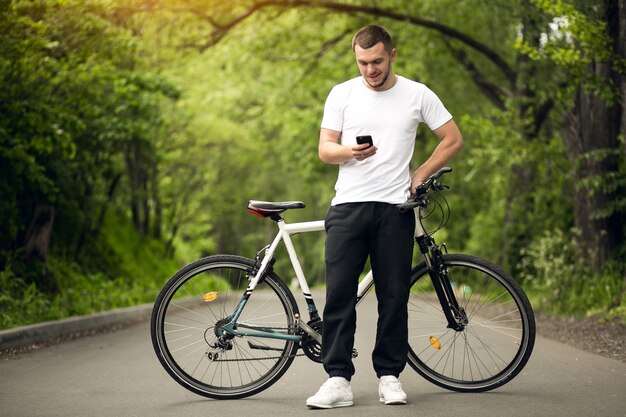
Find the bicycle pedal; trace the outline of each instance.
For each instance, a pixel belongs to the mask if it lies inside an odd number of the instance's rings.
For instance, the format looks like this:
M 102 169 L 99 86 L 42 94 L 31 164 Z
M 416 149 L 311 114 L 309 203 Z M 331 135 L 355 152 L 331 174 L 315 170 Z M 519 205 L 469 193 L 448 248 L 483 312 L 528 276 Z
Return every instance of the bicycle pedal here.
M 358 351 L 355 349 L 353 349 L 352 352 L 352 358 L 357 358 L 358 356 Z

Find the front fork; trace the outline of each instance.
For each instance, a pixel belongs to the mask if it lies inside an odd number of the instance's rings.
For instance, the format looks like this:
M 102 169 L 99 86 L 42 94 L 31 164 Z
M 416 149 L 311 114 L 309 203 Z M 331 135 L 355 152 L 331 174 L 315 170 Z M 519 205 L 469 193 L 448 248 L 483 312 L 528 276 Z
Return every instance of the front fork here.
M 428 267 L 428 272 L 441 305 L 444 314 L 448 323 L 447 327 L 457 331 L 463 331 L 468 322 L 467 315 L 465 311 L 459 304 L 449 279 L 447 267 L 444 265 L 441 247 L 446 248 L 444 243 L 439 247 L 431 237 L 422 236 L 415 239 Z

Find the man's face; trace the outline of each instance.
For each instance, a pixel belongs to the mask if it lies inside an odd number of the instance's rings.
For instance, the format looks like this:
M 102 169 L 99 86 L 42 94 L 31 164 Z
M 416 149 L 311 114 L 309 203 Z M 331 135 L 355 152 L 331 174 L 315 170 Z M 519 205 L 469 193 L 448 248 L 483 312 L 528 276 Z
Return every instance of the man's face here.
M 391 63 L 395 60 L 396 51 L 394 48 L 389 54 L 385 49 L 383 43 L 379 42 L 371 48 L 363 49 L 359 45 L 355 45 L 355 55 L 359 70 L 364 79 L 370 87 L 375 90 L 385 89 L 385 84 L 391 72 Z

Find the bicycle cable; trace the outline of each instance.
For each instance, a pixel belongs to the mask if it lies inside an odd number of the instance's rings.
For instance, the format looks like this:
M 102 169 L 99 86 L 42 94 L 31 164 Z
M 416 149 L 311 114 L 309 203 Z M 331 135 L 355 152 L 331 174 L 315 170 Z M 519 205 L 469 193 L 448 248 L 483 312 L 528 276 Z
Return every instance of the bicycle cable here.
M 428 198 L 429 203 L 428 206 L 430 206 L 429 211 L 425 214 L 421 216 L 420 221 L 427 219 L 436 214 L 433 214 L 437 211 L 440 217 L 439 224 L 431 231 L 427 231 L 426 233 L 429 237 L 433 235 L 438 231 L 444 228 L 447 224 L 450 218 L 450 208 L 449 204 L 447 200 L 441 191 L 434 191 Z M 439 200 L 443 200 L 443 203 Z

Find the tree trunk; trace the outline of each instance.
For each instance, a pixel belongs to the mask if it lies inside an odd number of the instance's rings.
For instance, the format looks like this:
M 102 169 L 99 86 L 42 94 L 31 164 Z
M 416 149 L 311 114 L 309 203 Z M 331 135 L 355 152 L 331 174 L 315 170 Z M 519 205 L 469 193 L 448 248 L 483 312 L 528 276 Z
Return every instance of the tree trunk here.
M 154 205 L 154 219 L 152 233 L 154 238 L 161 239 L 163 234 L 162 232 L 163 224 L 163 209 L 159 191 L 159 176 L 158 165 L 155 163 L 153 163 L 151 179 L 150 178 L 151 192 L 151 198 Z
M 48 273 L 47 260 L 51 235 L 54 222 L 54 208 L 50 204 L 44 203 L 39 203 L 36 207 L 32 218 L 26 232 L 24 240 L 25 253 L 24 260 L 34 264 L 40 263 L 41 269 L 41 273 L 35 277 L 34 282 L 39 286 L 43 288 L 50 293 L 54 293 L 58 292 L 58 287 L 52 276 Z
M 149 208 L 147 184 L 148 182 L 148 176 L 143 159 L 140 140 L 135 139 L 128 144 L 125 157 L 129 180 L 130 192 L 130 205 L 133 224 L 138 232 L 143 236 L 147 235 L 149 228 Z
M 619 0 L 617 10 L 617 29 L 618 35 L 616 41 L 616 49 L 618 54 L 621 58 L 626 60 L 626 0 Z M 618 86 L 619 84 L 621 95 L 621 105 L 622 109 L 621 116 L 621 134 L 626 137 L 626 74 L 618 74 L 619 80 Z M 623 155 L 626 160 L 626 140 L 623 141 Z
M 25 234 L 24 243 L 26 254 L 26 260 L 39 259 L 45 263 L 48 255 L 49 245 L 54 219 L 54 209 L 51 205 L 41 203 L 36 206 L 33 216 Z
M 177 235 L 179 227 L 178 223 L 177 222 L 172 228 L 170 236 L 167 242 L 166 243 L 164 256 L 169 259 L 173 257 L 174 255 L 174 241 Z
M 150 217 L 151 217 L 149 200 L 148 195 L 148 182 L 149 182 L 147 169 L 143 168 L 141 171 L 142 174 L 141 179 L 141 190 L 140 197 L 142 212 L 142 219 L 140 232 L 143 236 L 147 236 L 149 234 L 150 226 Z
M 617 31 L 618 33 L 616 49 L 619 55 L 622 59 L 626 59 L 626 0 L 618 0 L 617 13 L 618 11 L 617 22 Z M 626 74 L 619 74 L 619 83 L 621 98 L 621 129 L 620 129 L 623 140 L 623 157 L 626 161 L 626 78 Z M 613 305 L 610 307 L 615 307 L 619 306 L 626 295 L 626 269 L 624 269 L 623 276 L 622 289 L 620 293 L 615 299 Z
M 107 196 L 107 201 L 101 206 L 100 211 L 96 224 L 92 232 L 94 239 L 97 239 L 102 229 L 107 210 L 113 200 L 114 193 L 121 178 L 121 174 L 117 174 L 113 179 L 110 184 L 108 189 Z
M 616 173 L 619 167 L 620 153 L 619 135 L 624 133 L 624 95 L 620 102 L 608 103 L 590 92 L 579 86 L 575 99 L 574 107 L 566 114 L 563 136 L 572 168 L 575 187 L 574 194 L 574 212 L 575 226 L 581 231 L 581 247 L 590 254 L 594 270 L 599 271 L 615 249 L 623 242 L 622 229 L 623 225 L 618 213 L 610 212 L 610 205 L 615 196 L 616 190 L 602 188 L 603 181 L 607 181 L 609 175 Z M 613 41 L 613 50 L 618 54 L 624 54 L 624 0 L 610 0 L 605 0 L 605 16 L 608 34 Z M 606 82 L 613 81 L 617 87 L 624 91 L 622 75 L 603 62 L 595 62 L 588 69 Z M 596 186 L 588 185 L 591 179 L 596 180 Z
M 608 175 L 618 170 L 618 156 L 614 153 L 603 154 L 607 151 L 619 149 L 618 137 L 620 125 L 620 105 L 611 105 L 579 86 L 575 99 L 574 107 L 566 116 L 566 122 L 563 134 L 569 160 L 573 170 L 574 189 L 574 214 L 575 226 L 580 230 L 582 248 L 589 251 L 594 269 L 599 272 L 612 251 L 622 240 L 620 223 L 617 215 L 599 216 L 600 212 L 608 207 L 613 197 L 614 192 L 604 192 L 603 188 L 583 185 L 583 181 L 594 177 L 604 182 Z M 609 68 L 603 64 L 595 64 L 593 69 L 597 74 L 606 76 Z
M 526 163 L 519 163 L 511 167 L 512 175 L 510 176 L 504 221 L 502 227 L 501 255 L 502 263 L 509 268 L 514 270 L 519 263 L 521 250 L 529 245 L 533 236 L 531 230 L 520 225 L 528 224 L 531 220 L 530 216 L 533 211 L 536 179 L 535 165 Z M 534 119 L 539 101 L 537 94 L 537 66 L 527 55 L 519 53 L 517 57 L 515 71 L 516 76 L 512 102 L 515 107 L 516 116 L 516 123 L 514 127 L 521 135 L 525 143 L 529 145 L 539 140 L 539 126 Z M 523 2 L 524 10 L 519 30 L 523 41 L 535 49 L 540 47 L 541 24 L 540 26 L 541 15 L 539 9 L 528 0 Z
M 137 172 L 138 170 L 136 160 L 136 145 L 134 141 L 128 144 L 127 146 L 125 158 L 129 182 L 130 194 L 130 203 L 132 222 L 136 229 L 139 230 L 141 225 L 140 214 L 140 208 L 138 194 L 138 176 Z
M 83 196 L 79 201 L 79 209 L 81 213 L 83 213 L 82 220 L 78 229 L 79 230 L 75 235 L 73 254 L 74 260 L 78 260 L 83 248 L 88 235 L 92 229 L 92 223 L 93 219 L 91 210 L 92 208 L 90 203 L 93 193 L 92 180 L 89 178 L 84 178 L 82 182 L 84 188 L 82 191 Z

